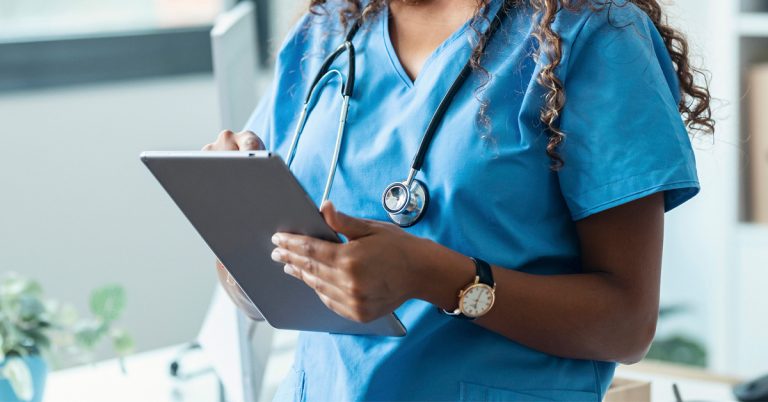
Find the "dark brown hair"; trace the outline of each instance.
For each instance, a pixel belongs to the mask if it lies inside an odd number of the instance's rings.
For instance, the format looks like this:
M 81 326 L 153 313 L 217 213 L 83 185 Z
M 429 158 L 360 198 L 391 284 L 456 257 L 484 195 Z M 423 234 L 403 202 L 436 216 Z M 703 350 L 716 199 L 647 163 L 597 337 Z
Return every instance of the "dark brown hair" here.
M 561 80 L 557 77 L 556 72 L 562 60 L 563 51 L 561 38 L 553 28 L 556 14 L 564 9 L 575 12 L 587 6 L 596 11 L 607 7 L 620 6 L 612 0 L 516 0 L 520 2 L 526 2 L 533 9 L 533 37 L 538 43 L 538 52 L 532 56 L 539 59 L 542 55 L 549 62 L 542 67 L 536 82 L 545 89 L 544 102 L 540 115 L 540 119 L 546 127 L 548 134 L 547 154 L 552 161 L 552 170 L 557 170 L 563 166 L 564 162 L 558 150 L 566 135 L 558 126 L 559 117 L 566 103 L 566 94 Z M 657 0 L 626 0 L 647 14 L 661 35 L 673 62 L 680 83 L 681 99 L 678 107 L 690 134 L 701 132 L 713 135 L 715 125 L 711 111 L 711 97 L 706 72 L 690 64 L 689 46 L 685 36 L 669 24 L 660 4 Z M 371 0 L 364 8 L 361 0 L 344 0 L 345 4 L 339 9 L 338 17 L 342 25 L 346 27 L 359 20 L 364 22 L 387 6 L 389 2 L 399 0 Z M 488 73 L 481 66 L 483 44 L 488 38 L 481 32 L 475 29 L 478 36 L 470 60 L 472 67 L 486 76 L 481 88 L 488 82 Z M 476 27 L 480 21 L 487 20 L 488 4 L 491 0 L 476 0 L 478 6 L 471 26 Z M 310 0 L 309 11 L 314 14 L 324 14 L 327 0 Z M 487 122 L 484 112 L 488 102 L 482 102 L 479 119 Z M 407 0 L 412 3 L 420 0 Z

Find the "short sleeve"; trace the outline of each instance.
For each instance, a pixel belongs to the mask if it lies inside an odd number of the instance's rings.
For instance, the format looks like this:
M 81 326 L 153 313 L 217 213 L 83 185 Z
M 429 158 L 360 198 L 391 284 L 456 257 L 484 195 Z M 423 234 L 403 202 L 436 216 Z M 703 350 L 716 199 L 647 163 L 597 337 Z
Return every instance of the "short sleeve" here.
M 567 137 L 559 148 L 565 164 L 559 172 L 560 187 L 573 219 L 579 219 L 658 192 L 664 192 L 665 210 L 669 211 L 696 195 L 699 189 L 694 155 L 686 128 L 678 110 L 680 95 L 679 86 L 671 59 L 658 32 L 644 13 L 630 4 L 591 13 L 573 41 L 569 59 L 565 61 L 563 79 L 567 101 L 560 118 L 560 127 Z

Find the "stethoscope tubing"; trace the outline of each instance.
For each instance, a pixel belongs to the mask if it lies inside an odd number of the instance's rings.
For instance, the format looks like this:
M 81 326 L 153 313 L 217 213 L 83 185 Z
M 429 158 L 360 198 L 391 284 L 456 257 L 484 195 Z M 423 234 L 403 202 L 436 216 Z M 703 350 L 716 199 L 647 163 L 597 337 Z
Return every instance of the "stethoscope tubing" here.
M 425 185 L 416 179 L 416 175 L 422 169 L 426 155 L 452 101 L 472 73 L 472 62 L 470 58 L 465 64 L 434 112 L 420 142 L 418 150 L 414 157 L 406 180 L 400 183 L 396 182 L 389 186 L 383 195 L 382 203 L 393 221 L 403 227 L 411 226 L 420 220 L 427 205 L 429 196 Z M 287 166 L 291 166 L 301 134 L 307 121 L 316 87 L 330 74 L 337 74 L 341 82 L 342 103 L 335 145 L 329 172 L 320 203 L 328 200 L 335 175 L 345 132 L 350 100 L 354 91 L 356 71 L 355 48 L 352 41 L 361 26 L 362 22 L 358 20 L 346 35 L 344 42 L 335 49 L 324 61 L 308 89 L 297 125 L 287 155 Z M 487 37 L 480 50 L 484 51 L 492 37 L 501 25 L 507 2 L 505 1 L 494 16 L 487 30 Z M 396 187 L 404 195 L 402 207 L 392 210 L 387 204 L 389 190 Z M 339 71 L 330 67 L 342 53 L 348 53 L 347 81 Z M 418 191 L 419 196 L 413 198 L 413 191 Z M 414 203 L 419 205 L 411 205 L 412 198 Z
M 411 165 L 411 169 L 407 180 L 406 181 L 406 186 L 410 186 L 417 172 L 421 170 L 428 150 L 434 137 L 443 121 L 448 108 L 459 91 L 471 74 L 472 70 L 472 65 L 471 60 L 468 60 L 455 80 L 440 102 L 433 115 L 422 138 L 420 145 Z M 492 20 L 487 32 L 488 38 L 492 37 L 501 25 L 502 15 L 506 6 L 502 4 Z M 486 40 L 480 50 L 484 51 L 490 40 Z
M 361 22 L 357 21 L 347 34 L 344 42 L 335 49 L 324 61 L 312 82 L 307 92 L 302 109 L 289 149 L 286 162 L 289 168 L 292 164 L 300 137 L 307 120 L 311 105 L 313 95 L 318 84 L 329 74 L 338 74 L 342 87 L 341 92 L 343 98 L 334 150 L 328 175 L 321 200 L 321 204 L 328 200 L 335 175 L 346 126 L 350 99 L 354 90 L 356 69 L 355 58 L 355 50 L 352 40 L 361 26 Z M 331 68 L 334 61 L 346 51 L 349 59 L 348 64 L 347 78 L 345 82 L 343 75 L 337 70 Z

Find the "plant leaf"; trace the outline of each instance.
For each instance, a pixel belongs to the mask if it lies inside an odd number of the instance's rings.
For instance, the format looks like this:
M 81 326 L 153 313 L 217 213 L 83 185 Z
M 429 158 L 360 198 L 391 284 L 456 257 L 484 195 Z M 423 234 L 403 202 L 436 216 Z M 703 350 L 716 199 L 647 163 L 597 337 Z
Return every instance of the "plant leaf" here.
M 125 305 L 125 291 L 120 285 L 107 285 L 93 291 L 90 300 L 90 307 L 93 314 L 97 317 L 106 322 L 110 322 L 116 320 L 121 313 Z
M 25 294 L 33 295 L 38 297 L 42 295 L 42 288 L 39 283 L 22 277 L 15 273 L 9 273 L 4 275 L 0 281 L 0 294 L 5 298 L 14 298 L 20 295 Z
M 133 350 L 134 346 L 134 341 L 127 332 L 121 329 L 113 329 L 111 332 L 113 347 L 116 353 L 120 356 L 125 356 Z
M 29 341 L 29 347 L 33 349 L 40 351 L 49 349 L 51 345 L 49 336 L 43 331 L 43 328 L 38 328 L 34 330 L 25 331 L 25 335 Z
M 45 312 L 45 308 L 41 300 L 34 296 L 29 294 L 22 294 L 19 298 L 19 318 L 23 321 L 37 321 Z
M 654 340 L 646 357 L 649 359 L 667 361 L 682 364 L 705 367 L 707 362 L 707 352 L 704 346 L 699 342 L 693 338 L 678 334 L 666 338 Z
M 25 401 L 31 401 L 34 396 L 34 391 L 31 373 L 26 363 L 21 359 L 17 357 L 11 357 L 6 362 L 0 373 L 2 377 L 6 378 L 9 382 L 13 391 L 20 400 Z
M 106 333 L 107 328 L 105 324 L 98 322 L 83 322 L 75 328 L 75 333 L 74 333 L 76 342 L 81 346 L 88 349 L 92 349 Z
M 675 304 L 661 307 L 659 311 L 659 318 L 664 319 L 668 317 L 680 314 L 689 312 L 691 310 L 689 306 L 682 304 Z
M 52 313 L 52 319 L 55 327 L 71 327 L 77 324 L 79 317 L 77 310 L 72 305 L 68 304 L 60 304 Z

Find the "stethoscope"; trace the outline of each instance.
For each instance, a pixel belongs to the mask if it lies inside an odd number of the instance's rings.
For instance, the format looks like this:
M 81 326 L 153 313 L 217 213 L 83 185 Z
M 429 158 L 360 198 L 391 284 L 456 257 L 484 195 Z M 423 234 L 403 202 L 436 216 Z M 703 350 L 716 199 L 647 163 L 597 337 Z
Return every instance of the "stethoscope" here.
M 422 168 L 426 154 L 452 100 L 470 75 L 472 70 L 471 63 L 467 61 L 436 109 L 423 135 L 418 151 L 414 157 L 406 180 L 392 183 L 384 190 L 381 201 L 383 207 L 392 221 L 403 228 L 414 225 L 422 218 L 429 203 L 429 195 L 426 185 L 415 177 Z M 296 148 L 308 116 L 315 90 L 319 83 L 325 81 L 326 76 L 337 76 L 341 82 L 342 105 L 333 156 L 322 198 L 322 203 L 328 199 L 335 174 L 346 125 L 350 99 L 353 93 L 355 80 L 355 48 L 352 41 L 362 24 L 359 20 L 347 34 L 343 43 L 339 46 L 325 59 L 310 86 L 287 154 L 287 164 L 290 168 L 296 152 Z M 483 50 L 501 24 L 505 6 L 501 4 L 488 28 L 488 38 L 483 45 Z M 347 80 L 346 84 L 340 71 L 330 66 L 343 52 L 348 54 Z

